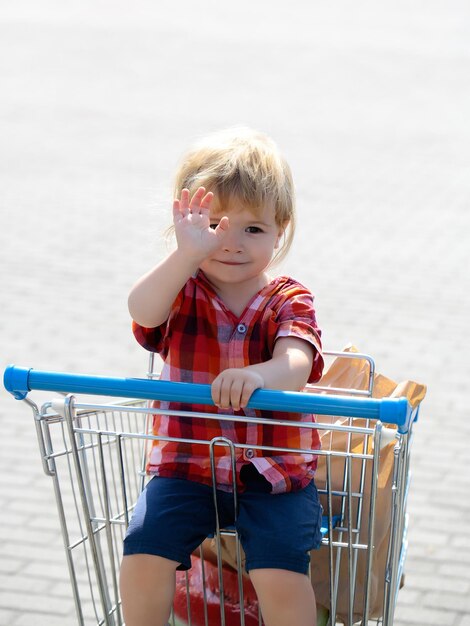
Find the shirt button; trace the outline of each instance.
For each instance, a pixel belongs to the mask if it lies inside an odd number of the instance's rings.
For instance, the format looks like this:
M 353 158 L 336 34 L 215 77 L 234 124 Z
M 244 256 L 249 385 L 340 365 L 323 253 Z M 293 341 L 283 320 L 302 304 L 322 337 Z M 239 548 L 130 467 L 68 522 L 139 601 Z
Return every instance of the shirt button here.
M 254 450 L 252 449 L 246 449 L 244 455 L 246 459 L 252 459 L 254 456 Z
M 237 327 L 238 332 L 242 334 L 244 334 L 245 333 L 247 329 L 245 325 L 242 323 L 240 323 Z

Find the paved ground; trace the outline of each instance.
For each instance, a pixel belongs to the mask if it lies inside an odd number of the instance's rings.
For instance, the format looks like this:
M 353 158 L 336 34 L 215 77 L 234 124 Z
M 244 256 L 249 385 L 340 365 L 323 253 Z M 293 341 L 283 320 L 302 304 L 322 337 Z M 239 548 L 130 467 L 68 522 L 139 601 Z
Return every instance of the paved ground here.
M 470 626 L 470 562 L 468 445 L 470 425 L 465 395 L 468 376 L 470 169 L 470 73 L 469 4 L 463 1 L 372 2 L 298 3 L 241 0 L 228 4 L 208 0 L 172 2 L 83 0 L 79 2 L 4 0 L 0 9 L 0 43 L 2 140 L 0 145 L 2 362 L 48 369 L 120 375 L 142 375 L 146 359 L 130 337 L 125 298 L 132 281 L 164 251 L 160 233 L 168 218 L 170 178 L 177 158 L 188 143 L 207 131 L 236 123 L 250 124 L 274 135 L 290 159 L 297 183 L 300 223 L 296 245 L 284 269 L 313 287 L 328 347 L 338 348 L 351 341 L 375 356 L 380 370 L 396 379 L 413 378 L 430 385 L 414 445 L 413 488 L 410 501 L 411 537 L 406 586 L 400 596 L 396 624 Z M 42 474 L 29 409 L 1 394 L 0 481 L 0 624 L 7 626 L 72 626 L 75 622 L 49 479 Z

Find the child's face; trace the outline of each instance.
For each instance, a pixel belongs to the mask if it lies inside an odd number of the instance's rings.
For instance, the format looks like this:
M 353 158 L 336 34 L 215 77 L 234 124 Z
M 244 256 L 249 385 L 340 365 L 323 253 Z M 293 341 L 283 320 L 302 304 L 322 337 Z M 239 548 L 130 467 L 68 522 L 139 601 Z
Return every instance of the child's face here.
M 211 212 L 211 226 L 215 228 L 222 216 L 227 215 L 229 219 L 229 227 L 221 247 L 203 262 L 200 267 L 215 286 L 221 285 L 239 285 L 251 283 L 255 284 L 264 276 L 264 272 L 272 259 L 275 250 L 285 229 L 276 224 L 274 210 L 269 204 L 255 211 L 242 207 L 234 199 L 224 211 Z

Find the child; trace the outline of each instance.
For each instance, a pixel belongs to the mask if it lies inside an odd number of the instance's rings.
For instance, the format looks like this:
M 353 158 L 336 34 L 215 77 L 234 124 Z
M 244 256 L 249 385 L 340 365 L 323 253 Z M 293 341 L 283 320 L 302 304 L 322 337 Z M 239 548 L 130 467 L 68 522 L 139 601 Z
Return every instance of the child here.
M 245 129 L 237 129 L 210 136 L 186 156 L 177 175 L 173 216 L 177 248 L 136 283 L 129 296 L 129 310 L 134 320 L 135 337 L 146 349 L 160 353 L 163 360 L 162 379 L 211 384 L 213 404 L 207 411 L 311 422 L 315 416 L 250 410 L 246 406 L 254 390 L 264 388 L 298 391 L 321 376 L 323 365 L 319 330 L 315 318 L 312 294 L 290 277 L 269 278 L 267 271 L 277 250 L 277 258 L 286 253 L 292 241 L 294 225 L 294 193 L 290 169 L 273 142 L 264 135 Z M 234 520 L 230 454 L 225 447 L 215 446 L 218 507 L 222 527 L 235 523 L 246 555 L 246 567 L 255 588 L 266 626 L 313 626 L 316 622 L 314 594 L 308 577 L 309 551 L 320 544 L 321 509 L 313 479 L 317 458 L 311 454 L 277 452 L 278 448 L 317 449 L 320 441 L 316 430 L 249 424 L 160 414 L 154 418 L 154 434 L 191 440 L 208 440 L 221 435 L 246 446 L 236 450 L 237 516 Z M 148 471 L 154 475 L 139 499 L 125 539 L 121 576 L 121 595 L 126 626 L 163 626 L 168 620 L 173 599 L 176 569 L 190 569 L 190 554 L 216 526 L 208 445 L 203 444 L 156 441 L 149 456 Z M 160 409 L 191 410 L 191 405 L 160 403 Z M 246 445 L 274 447 L 270 453 Z

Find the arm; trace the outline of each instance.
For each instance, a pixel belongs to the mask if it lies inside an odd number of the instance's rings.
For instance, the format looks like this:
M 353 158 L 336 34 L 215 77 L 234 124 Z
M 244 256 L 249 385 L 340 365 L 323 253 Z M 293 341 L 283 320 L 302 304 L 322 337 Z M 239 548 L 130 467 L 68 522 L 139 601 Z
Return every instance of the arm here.
M 220 408 L 226 409 L 232 407 L 235 411 L 245 407 L 254 391 L 259 388 L 298 391 L 302 389 L 307 383 L 312 366 L 314 355 L 314 347 L 306 341 L 296 337 L 282 337 L 276 341 L 271 359 L 263 363 L 248 366 L 244 368 L 231 368 L 220 373 L 212 384 L 212 398 L 215 404 Z
M 155 328 L 167 320 L 171 307 L 179 292 L 192 274 L 197 270 L 198 265 L 193 263 L 183 254 L 179 250 L 175 250 L 154 268 L 140 278 L 132 288 L 129 295 L 128 304 L 130 315 L 139 325 L 148 328 Z
M 181 194 L 181 199 L 175 199 L 173 206 L 173 215 L 177 244 L 177 249 L 137 281 L 131 290 L 128 301 L 129 310 L 132 317 L 139 325 L 149 328 L 153 328 L 165 322 L 168 317 L 170 309 L 178 294 L 187 281 L 197 270 L 203 260 L 220 247 L 228 226 L 228 218 L 222 218 L 216 229 L 211 229 L 209 217 L 213 194 L 200 187 L 190 201 L 188 189 L 184 189 Z

